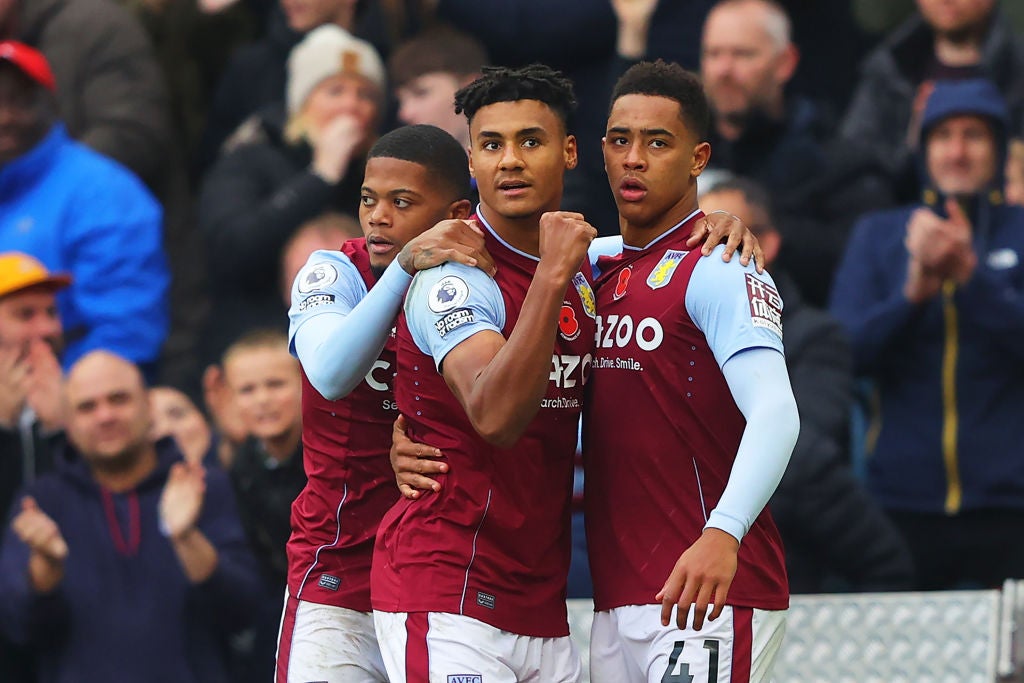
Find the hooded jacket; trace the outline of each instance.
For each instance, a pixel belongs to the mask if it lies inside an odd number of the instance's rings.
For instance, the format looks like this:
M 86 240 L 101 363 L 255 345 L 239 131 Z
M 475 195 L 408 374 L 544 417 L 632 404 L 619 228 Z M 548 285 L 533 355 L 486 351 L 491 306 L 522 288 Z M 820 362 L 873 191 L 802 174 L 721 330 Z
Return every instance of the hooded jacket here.
M 0 556 L 0 626 L 13 641 L 29 646 L 34 651 L 40 683 L 138 681 L 177 683 L 227 681 L 223 644 L 231 630 L 246 625 L 258 594 L 258 578 L 234 504 L 234 498 L 225 473 L 215 469 L 207 470 L 205 499 L 198 526 L 218 552 L 218 564 L 212 576 L 199 585 L 190 584 L 171 545 L 158 529 L 157 507 L 172 464 L 183 458 L 170 438 L 157 442 L 158 467 L 131 492 L 113 494 L 101 489 L 80 457 L 24 489 L 58 525 L 69 547 L 63 581 L 53 593 L 37 596 L 30 587 L 26 569 L 30 551 L 7 526 Z M 19 510 L 21 495 L 12 509 Z
M 835 280 L 831 310 L 850 335 L 856 372 L 873 378 L 878 400 L 868 443 L 868 478 L 870 487 L 887 508 L 950 515 L 966 510 L 1024 508 L 1024 343 L 1024 266 L 1024 209 L 1001 203 L 1002 164 L 998 168 L 991 185 L 963 202 L 971 221 L 978 266 L 970 280 L 962 286 L 949 279 L 936 297 L 915 305 L 903 295 L 909 256 L 903 241 L 912 211 L 925 206 L 942 215 L 945 198 L 927 184 L 921 203 L 864 216 L 856 228 Z M 957 114 L 980 115 L 992 121 L 999 149 L 1006 149 L 1006 109 L 995 86 L 985 81 L 938 82 L 925 110 L 922 127 L 926 135 L 939 121 Z

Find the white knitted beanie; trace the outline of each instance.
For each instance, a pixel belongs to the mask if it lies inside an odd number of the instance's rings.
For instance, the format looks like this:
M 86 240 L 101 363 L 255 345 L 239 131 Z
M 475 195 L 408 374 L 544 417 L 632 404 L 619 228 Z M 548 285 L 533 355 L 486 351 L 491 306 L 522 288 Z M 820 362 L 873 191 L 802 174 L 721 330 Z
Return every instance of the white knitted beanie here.
M 288 60 L 287 105 L 289 116 L 297 113 L 308 96 L 322 80 L 339 73 L 352 73 L 362 76 L 377 86 L 383 95 L 385 88 L 385 68 L 376 50 L 370 43 L 355 37 L 335 24 L 325 24 L 311 31 L 292 49 Z

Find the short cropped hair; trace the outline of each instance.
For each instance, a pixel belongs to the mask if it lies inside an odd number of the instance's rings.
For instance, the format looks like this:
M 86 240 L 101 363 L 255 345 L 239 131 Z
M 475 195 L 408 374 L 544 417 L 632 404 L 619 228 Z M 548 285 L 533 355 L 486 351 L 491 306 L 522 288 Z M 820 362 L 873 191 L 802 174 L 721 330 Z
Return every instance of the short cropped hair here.
M 626 95 L 635 94 L 663 97 L 677 101 L 680 107 L 680 117 L 697 137 L 699 141 L 705 141 L 709 138 L 711 117 L 709 104 L 699 76 L 675 63 L 658 60 L 654 62 L 641 62 L 631 67 L 619 78 L 614 87 L 611 100 L 611 106 L 620 98 Z
M 398 159 L 422 165 L 429 173 L 430 177 L 434 179 L 443 187 L 451 192 L 452 201 L 470 198 L 472 193 L 471 182 L 466 151 L 454 137 L 442 129 L 432 125 L 417 124 L 399 127 L 379 138 L 371 148 L 368 154 L 368 159 L 381 157 Z
M 569 118 L 577 105 L 572 82 L 560 72 L 542 64 L 533 64 L 520 68 L 494 67 L 484 67 L 480 77 L 455 93 L 455 113 L 464 113 L 470 122 L 480 109 L 491 104 L 524 100 L 536 100 L 545 104 L 554 111 L 567 131 Z
M 394 87 L 399 88 L 421 76 L 432 73 L 448 73 L 460 78 L 481 73 L 482 68 L 488 63 L 488 55 L 483 45 L 472 36 L 445 24 L 439 24 L 425 30 L 415 37 L 401 44 L 394 52 L 389 61 L 389 76 Z

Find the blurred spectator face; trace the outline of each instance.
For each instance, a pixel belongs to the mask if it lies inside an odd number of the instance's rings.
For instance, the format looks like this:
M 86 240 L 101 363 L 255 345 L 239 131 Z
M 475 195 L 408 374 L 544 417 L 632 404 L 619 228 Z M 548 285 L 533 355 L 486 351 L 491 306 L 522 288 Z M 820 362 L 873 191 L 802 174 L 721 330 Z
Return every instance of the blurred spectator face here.
M 567 136 L 563 123 L 551 108 L 538 100 L 521 100 L 513 102 L 499 102 L 482 107 L 475 114 L 470 125 L 471 148 L 470 169 L 477 182 L 479 194 L 484 203 L 506 219 L 525 219 L 558 206 L 563 187 L 565 170 L 575 168 L 578 160 L 575 137 Z
M 974 31 L 987 21 L 995 6 L 995 0 L 917 0 L 918 9 L 927 23 L 940 33 L 956 35 Z
M 378 272 L 383 271 L 397 256 L 406 243 L 440 221 L 450 218 L 467 218 L 469 210 L 468 201 L 455 204 L 444 199 L 449 193 L 438 191 L 427 167 L 411 161 L 382 156 L 372 158 L 367 161 L 361 193 L 359 215 L 369 254 L 371 267 Z
M 454 112 L 454 94 L 463 84 L 454 74 L 445 72 L 434 72 L 419 76 L 398 88 L 396 94 L 399 104 L 398 119 L 405 124 L 429 124 L 443 129 L 458 140 L 466 140 L 468 133 L 465 117 Z
M 237 404 L 240 417 L 250 433 L 261 440 L 276 440 L 287 436 L 301 426 L 301 378 L 298 363 L 283 346 L 279 348 L 267 347 L 256 347 L 240 349 L 228 353 L 224 364 L 225 378 Z
M 52 119 L 48 112 L 46 91 L 13 65 L 5 61 L 0 61 L 0 167 L 23 155 L 41 141 L 49 129 Z
M 173 437 L 189 462 L 201 463 L 211 444 L 211 430 L 205 418 L 192 401 L 182 392 L 171 387 L 154 387 L 149 390 L 151 417 L 151 426 L 150 439 L 155 440 L 169 436 Z
M 928 133 L 925 150 L 927 172 L 938 190 L 946 195 L 953 196 L 978 193 L 995 178 L 997 162 L 997 145 L 991 125 L 983 118 L 970 115 L 950 116 L 934 125 Z
M 137 367 L 128 361 L 107 352 L 98 351 L 87 354 L 69 370 L 66 385 L 67 414 L 66 423 L 67 436 L 91 466 L 108 470 L 119 470 L 131 467 L 137 460 L 138 455 L 150 445 L 150 407 L 142 376 Z
M 62 348 L 62 328 L 53 287 L 39 286 L 23 289 L 0 298 L 0 346 L 19 346 L 25 349 L 35 340 L 45 341 L 53 350 L 55 355 L 59 355 Z
M 666 97 L 630 94 L 617 98 L 612 104 L 603 145 L 605 167 L 620 215 L 633 226 L 644 228 L 656 228 L 673 207 L 685 200 L 680 188 L 685 186 L 685 180 L 700 171 L 695 151 L 701 149 L 706 164 L 708 144 L 699 145 L 695 134 L 689 130 L 681 117 L 679 103 Z M 665 134 L 647 133 L 663 129 Z
M 771 111 L 781 106 L 784 87 L 794 73 L 798 59 L 796 51 L 789 40 L 785 18 L 758 0 L 717 6 L 708 16 L 704 26 L 702 42 L 701 73 L 710 102 L 717 115 L 729 119 L 746 120 L 753 111 Z
M 362 236 L 359 223 L 345 214 L 326 214 L 305 224 L 288 242 L 282 252 L 281 273 L 281 294 L 286 307 L 291 305 L 291 289 L 296 276 L 313 252 L 319 250 L 338 250 L 346 240 Z
M 357 0 L 281 0 L 281 6 L 285 14 L 289 27 L 296 32 L 305 33 L 322 24 L 334 22 L 340 17 L 349 15 L 354 6 Z M 348 29 L 348 25 L 342 27 Z
M 1018 139 L 1011 141 L 1005 172 L 1006 185 L 1005 189 L 1006 201 L 1011 204 L 1024 206 L 1024 141 Z
M 775 227 L 771 225 L 763 208 L 748 201 L 743 193 L 737 190 L 728 190 L 718 191 L 712 189 L 700 197 L 700 209 L 706 213 L 721 210 L 737 216 L 759 240 L 765 255 L 765 268 L 771 268 L 778 254 L 781 243 L 780 236 Z
M 301 115 L 306 125 L 310 139 L 314 141 L 327 124 L 338 116 L 345 115 L 355 118 L 364 132 L 370 132 L 376 123 L 380 109 L 379 105 L 380 91 L 371 81 L 358 75 L 344 72 L 326 78 L 317 84 L 304 103 Z

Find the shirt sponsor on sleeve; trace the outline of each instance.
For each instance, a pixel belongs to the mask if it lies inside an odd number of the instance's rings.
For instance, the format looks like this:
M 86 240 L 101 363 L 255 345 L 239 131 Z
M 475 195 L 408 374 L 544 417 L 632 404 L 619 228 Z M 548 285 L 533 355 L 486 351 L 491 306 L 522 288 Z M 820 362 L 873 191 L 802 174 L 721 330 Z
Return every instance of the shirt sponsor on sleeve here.
M 434 326 L 440 337 L 444 337 L 453 330 L 463 325 L 471 323 L 475 320 L 472 310 L 464 308 L 454 310 L 435 322 Z
M 332 294 L 317 294 L 308 297 L 299 303 L 298 308 L 298 312 L 305 312 L 321 306 L 333 303 L 336 297 Z
M 753 326 L 769 329 L 782 338 L 782 300 L 777 290 L 767 283 L 748 273 L 745 274 L 752 322 Z

